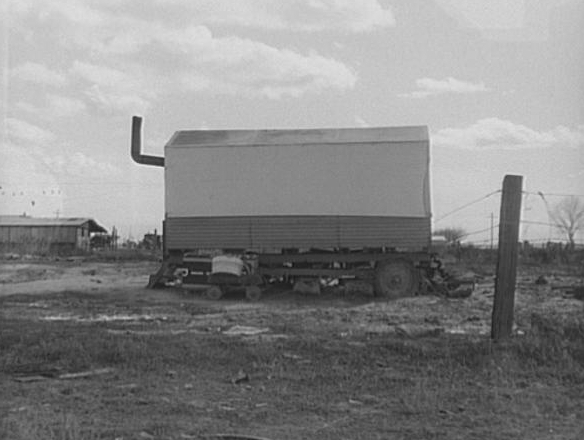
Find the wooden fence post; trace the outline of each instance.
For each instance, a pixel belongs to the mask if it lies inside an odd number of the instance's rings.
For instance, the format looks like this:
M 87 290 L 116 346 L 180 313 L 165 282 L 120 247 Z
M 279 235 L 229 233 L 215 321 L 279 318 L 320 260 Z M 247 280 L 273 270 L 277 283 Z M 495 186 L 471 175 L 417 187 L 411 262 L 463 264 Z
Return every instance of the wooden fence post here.
M 514 311 L 514 299 L 516 280 L 516 273 L 518 254 L 519 228 L 522 194 L 522 176 L 506 175 L 503 182 L 499 227 L 498 256 L 497 261 L 494 302 L 492 315 L 491 338 L 496 341 L 508 338 L 512 335 Z

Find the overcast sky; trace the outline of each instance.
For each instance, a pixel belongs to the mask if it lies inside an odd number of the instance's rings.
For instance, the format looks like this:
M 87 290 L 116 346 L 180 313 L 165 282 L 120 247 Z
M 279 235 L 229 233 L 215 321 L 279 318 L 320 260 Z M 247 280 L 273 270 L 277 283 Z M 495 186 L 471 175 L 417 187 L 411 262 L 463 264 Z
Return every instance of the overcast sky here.
M 145 151 L 159 156 L 173 132 L 180 129 L 290 128 L 428 125 L 431 134 L 433 213 L 436 227 L 459 226 L 471 232 L 490 227 L 490 214 L 499 215 L 498 193 L 452 215 L 447 214 L 500 188 L 504 174 L 523 174 L 525 191 L 544 194 L 550 208 L 562 198 L 556 194 L 584 194 L 584 0 L 83 0 L 2 0 L 0 54 L 2 65 L 0 171 L 0 214 L 28 214 L 34 216 L 88 216 L 110 229 L 115 224 L 123 235 L 138 238 L 145 232 L 160 227 L 164 215 L 163 169 L 134 164 L 129 156 L 131 115 L 144 115 Z M 531 193 L 524 200 L 524 220 L 549 223 L 543 197 Z M 544 239 L 557 234 L 546 225 L 523 224 L 523 238 Z M 489 239 L 488 231 L 468 237 L 477 241 Z

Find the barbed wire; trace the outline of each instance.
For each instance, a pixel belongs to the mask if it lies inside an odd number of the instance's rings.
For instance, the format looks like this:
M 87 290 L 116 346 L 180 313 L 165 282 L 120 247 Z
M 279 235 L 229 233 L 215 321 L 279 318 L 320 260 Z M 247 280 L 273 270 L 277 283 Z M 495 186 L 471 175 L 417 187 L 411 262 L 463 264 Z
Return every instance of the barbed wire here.
M 463 234 L 458 238 L 465 238 L 470 236 L 475 235 L 489 231 L 493 230 L 494 232 L 499 226 L 499 224 L 495 224 L 497 225 L 493 225 L 493 227 L 490 227 L 475 231 Z
M 545 193 L 540 191 L 536 192 L 528 191 L 522 191 L 523 194 L 539 196 L 547 196 L 568 197 L 584 197 L 584 194 L 573 194 L 549 193 Z
M 0 190 L 9 191 L 25 191 L 31 189 L 35 189 L 39 191 L 47 190 L 47 188 L 56 188 L 66 186 L 109 186 L 113 185 L 121 187 L 162 187 L 158 184 L 149 182 L 133 182 L 111 181 L 98 182 L 92 181 L 94 182 L 63 182 L 47 183 L 21 184 L 16 185 L 8 183 L 0 183 Z
M 473 245 L 486 243 L 490 243 L 492 241 L 489 239 L 483 239 L 485 240 L 473 241 L 472 243 Z M 492 242 L 495 243 L 495 241 Z
M 498 190 L 491 192 L 483 196 L 478 199 L 472 201 L 460 206 L 449 212 L 443 215 L 435 220 L 436 222 L 440 221 L 449 216 L 461 210 L 480 202 L 490 197 L 495 194 L 499 193 L 503 190 Z
M 538 225 L 548 226 L 557 227 L 562 227 L 562 225 L 558 223 L 552 223 L 537 221 L 524 220 L 520 220 L 520 223 Z

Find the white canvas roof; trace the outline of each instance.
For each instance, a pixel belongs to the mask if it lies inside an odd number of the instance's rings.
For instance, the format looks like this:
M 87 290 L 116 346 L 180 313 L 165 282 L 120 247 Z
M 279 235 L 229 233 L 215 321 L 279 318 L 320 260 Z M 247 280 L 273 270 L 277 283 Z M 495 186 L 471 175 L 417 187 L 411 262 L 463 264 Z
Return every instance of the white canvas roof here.
M 256 216 L 301 215 L 353 215 L 415 217 L 430 217 L 429 160 L 429 140 L 427 127 L 379 127 L 373 128 L 285 130 L 180 131 L 174 134 L 165 149 L 165 170 L 166 214 L 172 217 Z
M 281 145 L 316 144 L 332 143 L 337 144 L 349 143 L 400 142 L 429 142 L 428 128 L 424 126 L 408 126 L 406 127 L 381 127 L 359 128 L 323 129 L 247 130 L 194 130 L 176 131 L 165 147 L 199 147 L 244 145 L 248 146 L 257 145 L 269 145 L 273 146 Z

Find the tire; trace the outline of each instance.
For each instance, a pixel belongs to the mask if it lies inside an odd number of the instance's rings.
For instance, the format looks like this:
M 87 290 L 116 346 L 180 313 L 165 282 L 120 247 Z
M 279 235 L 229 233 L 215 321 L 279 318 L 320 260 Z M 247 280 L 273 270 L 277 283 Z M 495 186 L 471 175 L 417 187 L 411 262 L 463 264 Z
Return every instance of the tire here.
M 419 286 L 419 273 L 410 260 L 398 259 L 396 260 L 381 261 L 376 269 L 375 278 L 375 292 L 376 296 L 383 297 L 390 299 L 412 296 L 416 294 Z
M 253 301 L 254 302 L 260 300 L 260 299 L 262 295 L 262 291 L 260 287 L 258 286 L 252 285 L 254 286 L 247 286 L 245 290 L 246 299 L 249 301 Z
M 218 300 L 222 298 L 224 294 L 224 290 L 219 286 L 215 285 L 211 285 L 206 289 L 205 293 L 205 297 L 211 300 Z

